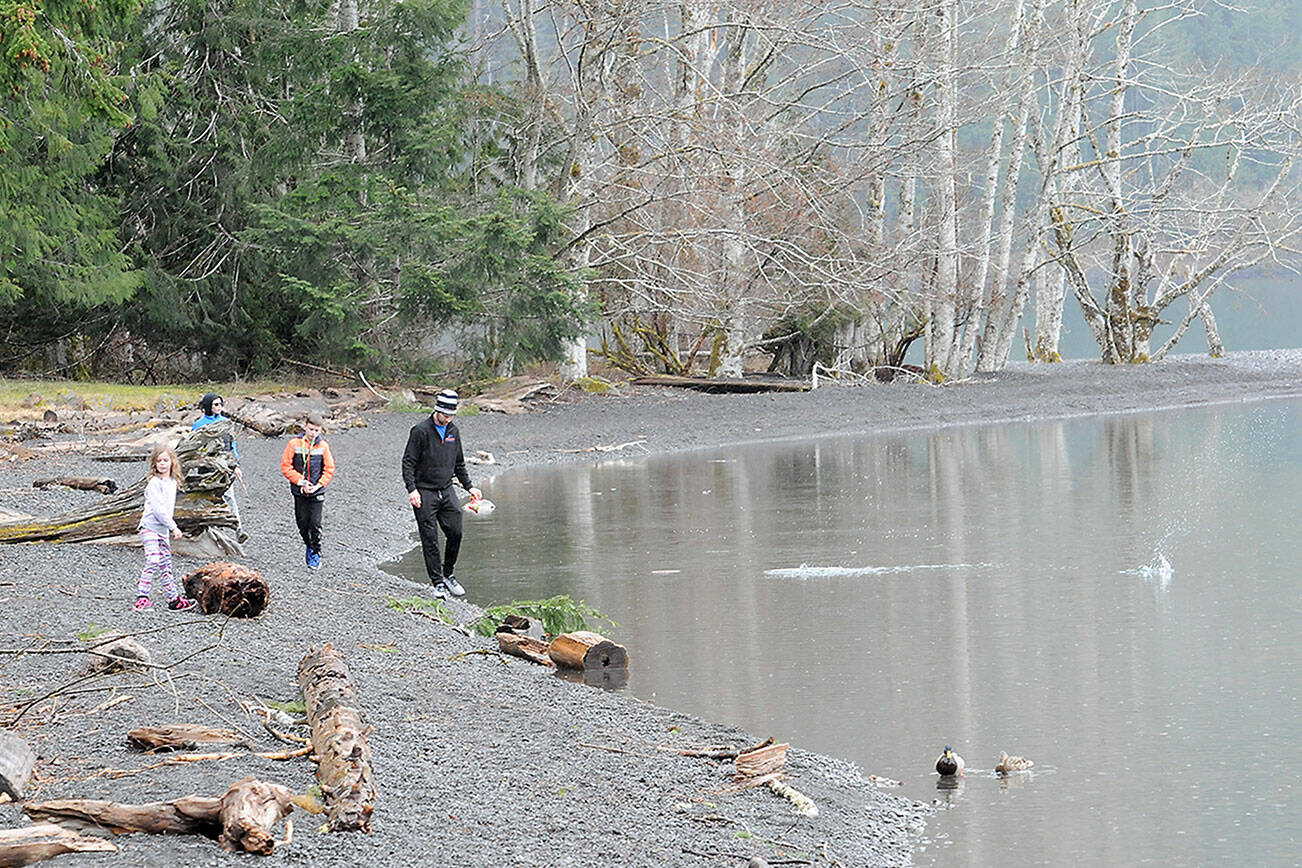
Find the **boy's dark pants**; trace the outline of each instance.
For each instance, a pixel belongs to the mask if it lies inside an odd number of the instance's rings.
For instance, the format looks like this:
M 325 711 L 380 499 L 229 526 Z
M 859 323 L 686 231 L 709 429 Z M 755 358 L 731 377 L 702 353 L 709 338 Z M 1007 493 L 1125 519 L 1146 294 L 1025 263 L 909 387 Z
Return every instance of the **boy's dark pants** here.
M 318 553 L 321 551 L 321 534 L 323 507 L 323 501 L 308 497 L 294 496 L 294 502 L 296 523 L 303 541 L 307 547 Z
M 432 584 L 437 584 L 446 576 L 452 575 L 462 539 L 462 512 L 453 488 L 449 487 L 441 491 L 418 488 L 422 505 L 413 508 L 420 537 L 426 570 Z M 438 530 L 441 529 L 446 539 L 443 553 L 441 558 L 438 543 Z

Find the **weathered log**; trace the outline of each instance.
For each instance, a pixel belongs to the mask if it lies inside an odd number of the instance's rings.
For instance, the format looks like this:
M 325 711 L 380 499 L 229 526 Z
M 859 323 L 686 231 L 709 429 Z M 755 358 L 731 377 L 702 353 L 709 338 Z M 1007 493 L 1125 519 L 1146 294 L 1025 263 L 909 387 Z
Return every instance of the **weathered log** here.
M 237 524 L 235 515 L 223 501 L 223 496 L 234 480 L 235 459 L 226 447 L 225 439 L 233 429 L 233 422 L 221 422 L 206 426 L 186 436 L 176 448 L 185 477 L 184 487 L 177 495 L 175 519 L 184 531 L 193 532 L 215 525 L 235 528 Z M 57 515 L 0 522 L 0 542 L 56 541 L 61 542 L 94 540 L 135 533 L 143 507 L 143 495 L 148 479 L 147 475 L 136 483 L 95 505 Z
M 195 749 L 203 745 L 215 745 L 247 744 L 247 738 L 230 729 L 220 729 L 185 723 L 175 723 L 156 727 L 141 727 L 128 732 L 128 740 L 133 746 L 152 752 L 167 750 L 188 750 Z
M 111 494 L 117 491 L 118 485 L 113 479 L 105 477 L 52 477 L 54 478 L 38 479 L 33 481 L 33 487 L 42 489 L 57 486 L 62 486 L 78 490 L 96 491 L 102 494 Z
M 52 823 L 44 823 L 25 828 L 0 830 L 0 868 L 15 868 L 52 858 L 62 854 L 76 852 L 114 852 L 117 848 L 109 841 L 101 837 L 80 835 Z
M 268 584 L 256 569 L 228 562 L 214 562 L 206 565 L 186 575 L 183 582 L 186 595 L 196 599 L 201 610 L 208 614 L 221 613 L 237 617 L 255 617 L 261 613 L 269 602 L 270 592 Z
M 21 801 L 35 761 L 35 755 L 25 740 L 19 736 L 0 731 L 0 792 L 7 793 L 12 800 Z
M 280 436 L 290 429 L 296 422 L 293 418 L 270 407 L 250 400 L 236 410 L 227 409 L 228 416 L 246 427 L 266 436 Z
M 509 632 L 500 632 L 496 634 L 500 650 L 505 653 L 547 666 L 556 666 L 548 655 L 549 643 L 531 636 L 519 635 Z
M 372 729 L 363 723 L 354 686 L 341 653 L 328 643 L 318 652 L 314 647 L 302 659 L 298 668 L 298 679 L 304 695 L 312 742 L 318 761 L 317 776 L 325 805 L 326 827 L 332 831 L 358 830 L 369 833 L 376 792 L 372 773 L 370 748 L 367 740 Z
M 631 383 L 635 385 L 665 386 L 683 388 L 709 393 L 801 392 L 810 390 L 809 380 L 793 380 L 769 376 L 750 376 L 740 379 L 717 378 L 715 379 L 669 375 L 649 375 L 634 378 Z
M 586 631 L 574 631 L 558 635 L 551 643 L 548 652 L 549 656 L 558 666 L 572 669 L 585 670 L 620 669 L 627 668 L 628 662 L 626 649 L 594 632 Z
M 777 743 L 770 737 L 766 741 L 740 752 L 735 759 L 738 778 L 755 778 L 777 772 L 783 768 L 790 743 Z
M 186 796 L 172 801 L 133 805 L 97 800 L 68 799 L 26 804 L 22 810 L 35 820 L 46 820 L 76 827 L 97 828 L 120 834 L 137 832 L 198 834 L 217 840 L 225 850 L 270 854 L 274 850 L 275 840 L 270 832 L 277 822 L 292 813 L 292 792 L 283 786 L 247 777 L 235 784 L 221 797 Z
M 190 795 L 172 801 L 132 805 L 101 800 L 67 799 L 26 803 L 22 809 L 34 820 L 47 820 L 82 830 L 104 829 L 119 834 L 138 832 L 198 834 L 215 839 L 221 832 L 219 814 L 221 799 L 217 797 L 203 797 Z

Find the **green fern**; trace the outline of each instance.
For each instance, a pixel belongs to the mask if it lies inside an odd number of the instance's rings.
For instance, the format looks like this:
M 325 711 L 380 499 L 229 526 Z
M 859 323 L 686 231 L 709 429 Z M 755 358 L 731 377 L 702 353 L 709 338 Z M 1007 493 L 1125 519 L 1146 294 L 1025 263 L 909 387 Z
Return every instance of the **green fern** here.
M 540 621 L 546 634 L 550 636 L 572 631 L 592 629 L 592 621 L 601 620 L 612 626 L 619 626 L 616 622 L 602 614 L 582 601 L 576 601 L 567 595 L 557 595 L 542 601 L 521 601 L 488 607 L 484 614 L 468 625 L 470 629 L 483 636 L 491 636 L 507 615 L 512 614 L 528 617 Z

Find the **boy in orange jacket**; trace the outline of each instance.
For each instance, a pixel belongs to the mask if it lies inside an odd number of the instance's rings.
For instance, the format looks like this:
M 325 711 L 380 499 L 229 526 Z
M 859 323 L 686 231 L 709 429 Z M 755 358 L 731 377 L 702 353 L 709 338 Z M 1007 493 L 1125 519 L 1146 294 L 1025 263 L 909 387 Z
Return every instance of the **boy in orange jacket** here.
M 335 465 L 329 445 L 322 436 L 323 422 L 318 413 L 308 413 L 302 423 L 304 434 L 290 439 L 282 455 L 281 472 L 289 480 L 294 498 L 296 523 L 306 547 L 306 565 L 311 569 L 319 569 L 321 564 L 321 535 L 324 489 L 334 476 Z

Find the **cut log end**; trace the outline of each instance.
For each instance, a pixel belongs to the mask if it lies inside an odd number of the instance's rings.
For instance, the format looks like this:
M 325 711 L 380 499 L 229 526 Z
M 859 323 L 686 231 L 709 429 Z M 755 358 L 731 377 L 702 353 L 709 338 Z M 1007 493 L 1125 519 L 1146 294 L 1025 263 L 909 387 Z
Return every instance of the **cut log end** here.
M 627 649 L 591 631 L 575 631 L 557 636 L 551 643 L 548 652 L 549 656 L 558 666 L 585 671 L 611 669 L 626 669 L 628 665 Z

